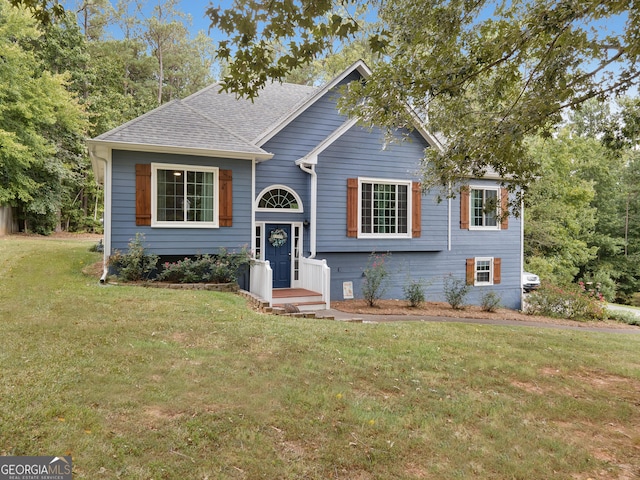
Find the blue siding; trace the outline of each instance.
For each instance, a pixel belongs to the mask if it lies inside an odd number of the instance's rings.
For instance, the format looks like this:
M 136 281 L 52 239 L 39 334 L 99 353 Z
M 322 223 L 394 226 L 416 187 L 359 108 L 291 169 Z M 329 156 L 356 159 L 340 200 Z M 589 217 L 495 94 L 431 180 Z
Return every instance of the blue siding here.
M 425 193 L 422 198 L 421 236 L 417 238 L 396 239 L 350 238 L 346 236 L 346 213 L 347 179 L 361 177 L 400 180 L 420 181 L 419 168 L 427 144 L 416 132 L 410 135 L 411 141 L 389 144 L 383 149 L 383 133 L 375 128 L 371 133 L 368 129 L 354 126 L 320 156 L 317 167 L 319 196 L 318 203 L 318 251 L 328 252 L 389 251 L 443 251 L 447 245 L 447 203 L 437 203 L 435 193 Z
M 246 160 L 218 159 L 205 157 L 121 151 L 114 151 L 112 157 L 112 250 L 126 251 L 129 241 L 138 233 L 144 233 L 146 246 L 154 253 L 161 255 L 193 255 L 201 253 L 214 253 L 221 247 L 237 249 L 245 245 L 251 245 L 251 162 Z M 199 166 L 210 166 L 233 170 L 233 226 L 216 228 L 154 228 L 146 226 L 135 226 L 135 164 L 166 163 Z
M 378 253 L 392 253 L 387 263 L 390 274 L 388 288 L 383 298 L 403 299 L 403 286 L 411 279 L 417 280 L 422 279 L 427 283 L 426 296 L 428 301 L 445 301 L 443 286 L 445 277 L 449 275 L 464 281 L 466 277 L 466 258 L 491 257 L 501 259 L 501 283 L 490 286 L 471 286 L 466 300 L 467 304 L 480 304 L 484 294 L 491 291 L 499 294 L 503 306 L 515 309 L 521 308 L 521 257 L 520 244 L 521 222 L 519 218 L 510 217 L 508 229 L 486 231 L 460 229 L 460 200 L 459 196 L 452 200 L 452 221 L 451 225 L 452 241 L 451 250 L 445 249 L 439 252 L 419 251 L 404 251 L 396 246 L 386 249 L 373 249 L 359 253 L 341 253 L 325 251 L 318 252 L 318 258 L 325 258 L 332 269 L 331 295 L 333 300 L 339 300 L 343 298 L 342 282 L 353 281 L 355 298 L 362 298 L 362 274 L 368 262 L 370 253 L 374 251 Z M 472 181 L 474 185 L 496 186 L 496 182 L 486 181 Z M 446 234 L 446 224 L 441 227 Z M 403 241 L 398 240 L 398 246 Z

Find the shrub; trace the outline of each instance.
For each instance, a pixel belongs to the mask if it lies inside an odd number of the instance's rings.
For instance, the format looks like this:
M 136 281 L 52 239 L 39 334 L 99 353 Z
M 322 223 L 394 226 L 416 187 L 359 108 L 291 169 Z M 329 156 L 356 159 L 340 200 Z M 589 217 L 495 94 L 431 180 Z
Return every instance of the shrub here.
M 173 263 L 166 262 L 163 266 L 163 270 L 158 276 L 158 280 L 176 283 L 229 283 L 236 282 L 238 274 L 241 268 L 250 264 L 251 260 L 250 252 L 245 246 L 240 252 L 231 252 L 221 247 L 216 255 L 200 255 L 194 258 L 185 257 L 184 259 Z
M 369 306 L 375 306 L 376 302 L 383 296 L 387 288 L 388 272 L 385 263 L 390 254 L 379 255 L 372 253 L 369 257 L 368 263 L 364 270 L 363 274 L 364 278 L 362 288 L 363 292 L 363 296 Z
M 469 291 L 469 285 L 463 280 L 456 278 L 451 274 L 450 274 L 444 278 L 444 285 L 443 287 L 446 300 L 454 310 L 460 310 L 464 308 L 464 301 Z
M 607 310 L 607 317 L 612 320 L 627 324 L 632 325 L 640 326 L 640 316 L 639 316 L 632 312 L 615 310 Z
M 489 291 L 484 294 L 481 299 L 481 306 L 483 311 L 490 312 L 495 312 L 499 308 L 501 303 L 501 299 L 500 295 L 493 291 Z
M 116 271 L 116 275 L 123 281 L 134 281 L 147 280 L 155 269 L 158 261 L 158 256 L 154 254 L 148 254 L 143 244 L 144 240 L 144 234 L 136 233 L 135 239 L 129 241 L 127 254 L 116 250 L 109 260 L 109 265 L 113 267 Z
M 600 320 L 604 318 L 606 313 L 603 302 L 600 295 L 585 290 L 584 285 L 570 285 L 566 287 L 560 287 L 544 284 L 537 290 L 528 296 L 527 300 L 527 304 L 525 309 L 526 313 L 577 320 Z
M 425 290 L 427 286 L 423 280 L 408 279 L 406 284 L 403 287 L 404 298 L 408 301 L 411 307 L 417 307 L 424 303 L 425 299 Z

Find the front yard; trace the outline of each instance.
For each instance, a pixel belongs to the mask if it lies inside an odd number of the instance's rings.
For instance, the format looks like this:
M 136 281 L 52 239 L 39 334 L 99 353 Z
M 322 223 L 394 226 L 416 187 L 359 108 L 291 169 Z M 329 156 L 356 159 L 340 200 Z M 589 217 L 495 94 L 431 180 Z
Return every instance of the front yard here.
M 212 292 L 101 286 L 81 271 L 100 257 L 88 251 L 91 241 L 0 237 L 0 324 L 3 328 L 0 360 L 0 455 L 73 455 L 75 479 L 117 478 L 130 479 L 330 479 L 527 479 L 538 478 L 589 479 L 630 479 L 640 477 L 640 366 L 638 362 L 640 335 L 609 334 L 539 328 L 405 322 L 360 324 L 261 315 L 247 308 L 241 296 Z

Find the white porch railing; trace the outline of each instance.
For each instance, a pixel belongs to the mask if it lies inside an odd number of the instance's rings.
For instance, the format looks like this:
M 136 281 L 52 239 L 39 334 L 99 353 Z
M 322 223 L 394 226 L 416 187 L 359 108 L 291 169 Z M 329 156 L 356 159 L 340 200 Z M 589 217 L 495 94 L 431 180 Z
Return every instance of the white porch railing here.
M 300 259 L 300 287 L 312 291 L 317 292 L 322 294 L 322 299 L 326 304 L 326 308 L 330 308 L 330 284 L 331 270 L 327 265 L 326 260 L 309 259 L 304 257 Z
M 250 268 L 250 292 L 258 296 L 268 302 L 269 306 L 272 306 L 272 286 L 273 282 L 272 275 L 272 270 L 269 261 L 254 260 Z

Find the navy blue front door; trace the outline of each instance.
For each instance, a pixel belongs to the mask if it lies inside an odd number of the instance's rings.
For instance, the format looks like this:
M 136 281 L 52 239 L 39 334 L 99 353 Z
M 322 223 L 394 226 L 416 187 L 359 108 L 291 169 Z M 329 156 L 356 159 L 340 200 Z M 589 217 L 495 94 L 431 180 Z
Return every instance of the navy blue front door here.
M 289 288 L 291 280 L 291 226 L 287 224 L 266 224 L 265 229 L 266 236 L 265 243 L 265 259 L 269 261 L 273 272 L 273 288 Z

